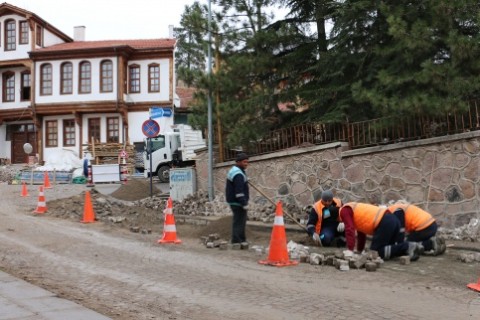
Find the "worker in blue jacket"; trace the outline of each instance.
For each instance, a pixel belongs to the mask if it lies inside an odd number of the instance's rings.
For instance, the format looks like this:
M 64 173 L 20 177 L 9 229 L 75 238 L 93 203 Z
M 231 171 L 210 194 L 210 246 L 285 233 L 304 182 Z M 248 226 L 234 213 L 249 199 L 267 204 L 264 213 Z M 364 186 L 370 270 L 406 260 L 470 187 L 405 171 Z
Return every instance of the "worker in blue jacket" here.
M 226 200 L 230 207 L 233 213 L 232 234 L 231 243 L 239 243 L 246 242 L 245 228 L 246 228 L 247 215 L 249 196 L 249 192 L 248 179 L 245 171 L 249 163 L 248 157 L 246 153 L 241 152 L 237 155 L 235 160 L 236 162 L 234 166 L 230 169 L 227 175 L 226 188 Z

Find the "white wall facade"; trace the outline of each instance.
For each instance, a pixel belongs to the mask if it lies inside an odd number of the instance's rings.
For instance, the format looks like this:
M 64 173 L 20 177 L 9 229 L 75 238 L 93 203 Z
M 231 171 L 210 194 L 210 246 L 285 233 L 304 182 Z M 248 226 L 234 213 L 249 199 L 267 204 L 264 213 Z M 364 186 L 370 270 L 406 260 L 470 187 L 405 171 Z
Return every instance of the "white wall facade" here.
M 142 125 L 145 121 L 149 119 L 149 112 L 130 112 L 128 115 L 129 131 L 128 131 L 130 143 L 141 142 L 147 137 L 143 133 L 142 129 Z M 155 118 L 154 120 L 159 124 L 160 128 L 160 132 L 161 134 L 172 131 L 172 127 L 174 123 L 173 118 L 173 113 L 172 116 L 168 117 Z
M 31 51 L 31 32 L 29 28 L 28 44 L 19 44 L 19 21 L 26 21 L 25 18 L 17 15 L 6 15 L 0 17 L 1 29 L 1 41 L 2 41 L 0 49 L 0 60 L 8 60 L 25 59 L 29 58 L 28 52 Z M 12 19 L 16 21 L 16 50 L 10 51 L 5 51 L 5 21 Z
M 2 74 L 6 72 L 15 72 L 15 97 L 14 101 L 10 102 L 5 102 L 0 99 L 0 109 L 4 108 L 5 109 L 27 108 L 30 104 L 30 100 L 21 101 L 21 73 L 29 69 L 22 67 L 15 68 L 7 68 L 1 69 L 0 80 L 0 88 L 3 88 L 3 78 Z
M 170 91 L 169 75 L 170 65 L 169 59 L 160 59 L 156 60 L 132 60 L 128 62 L 128 66 L 135 65 L 140 65 L 140 93 L 128 93 L 128 98 L 132 102 L 159 101 L 168 101 L 170 97 L 169 95 Z M 154 93 L 148 93 L 148 66 L 153 63 L 159 64 L 160 72 L 160 92 Z
M 36 76 L 35 82 L 37 83 L 35 95 L 36 95 L 36 104 L 49 103 L 74 102 L 91 101 L 112 101 L 116 100 L 117 90 L 117 84 L 116 80 L 117 76 L 117 59 L 114 57 L 109 57 L 105 58 L 81 59 L 58 60 L 52 61 L 38 62 L 35 64 Z M 101 62 L 107 60 L 111 61 L 113 66 L 113 92 L 100 92 L 100 74 Z M 85 61 L 90 62 L 91 68 L 91 93 L 79 93 L 79 71 L 80 63 Z M 61 65 L 67 62 L 72 63 L 73 73 L 72 79 L 73 83 L 72 87 L 73 91 L 72 94 L 61 94 Z M 52 95 L 40 95 L 40 84 L 41 74 L 40 72 L 41 66 L 47 64 L 52 64 Z
M 11 145 L 9 141 L 7 143 L 3 143 L 5 140 L 6 142 L 6 125 L 0 125 L 0 142 L 2 142 L 0 145 L 0 158 L 11 158 Z

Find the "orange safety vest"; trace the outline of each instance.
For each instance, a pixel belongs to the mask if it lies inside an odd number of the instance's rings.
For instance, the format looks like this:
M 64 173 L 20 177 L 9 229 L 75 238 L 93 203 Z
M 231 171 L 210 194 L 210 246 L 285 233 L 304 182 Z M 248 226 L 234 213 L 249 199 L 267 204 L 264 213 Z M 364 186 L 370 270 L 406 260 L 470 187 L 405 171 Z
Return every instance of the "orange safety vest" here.
M 388 208 L 381 208 L 377 206 L 369 204 L 363 203 L 351 202 L 344 205 L 352 208 L 353 214 L 353 220 L 356 230 L 368 235 L 373 235 L 374 232 L 384 215 Z
M 432 215 L 420 208 L 412 204 L 394 204 L 388 208 L 391 213 L 398 209 L 403 209 L 405 213 L 404 218 L 405 216 L 405 232 L 419 231 L 424 229 L 431 225 L 435 220 Z
M 321 199 L 314 204 L 314 208 L 316 212 L 318 217 L 317 222 L 315 228 L 315 232 L 318 234 L 320 234 L 322 222 L 323 220 L 323 208 L 325 207 L 322 202 Z M 342 203 L 340 199 L 334 197 L 333 200 L 338 208 L 342 207 Z M 337 220 L 340 221 L 340 218 L 339 215 Z

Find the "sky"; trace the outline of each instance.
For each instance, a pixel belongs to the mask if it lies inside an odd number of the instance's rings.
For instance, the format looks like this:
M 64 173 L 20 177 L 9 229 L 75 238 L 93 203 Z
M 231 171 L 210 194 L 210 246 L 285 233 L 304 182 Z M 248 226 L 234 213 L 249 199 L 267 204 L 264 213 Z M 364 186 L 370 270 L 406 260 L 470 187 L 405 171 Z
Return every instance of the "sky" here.
M 191 5 L 195 0 L 64 0 L 4 0 L 2 1 L 29 11 L 35 14 L 73 39 L 73 31 L 75 26 L 85 26 L 85 40 L 89 41 L 96 40 L 139 39 L 169 38 L 169 25 L 179 26 L 180 19 L 186 5 Z M 200 0 L 200 3 L 208 4 L 208 0 Z

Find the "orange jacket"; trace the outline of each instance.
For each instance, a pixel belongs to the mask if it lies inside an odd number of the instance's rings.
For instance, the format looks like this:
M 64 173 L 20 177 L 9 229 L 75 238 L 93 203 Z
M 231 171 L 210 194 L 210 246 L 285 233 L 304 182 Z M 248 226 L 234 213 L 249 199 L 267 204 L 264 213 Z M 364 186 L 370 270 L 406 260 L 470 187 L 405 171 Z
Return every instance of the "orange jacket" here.
M 319 200 L 314 204 L 314 208 L 316 212 L 318 217 L 317 222 L 315 226 L 315 232 L 320 235 L 323 218 L 323 210 L 324 206 L 321 200 Z M 336 207 L 340 208 L 342 206 L 342 202 L 339 198 L 333 197 L 333 203 L 334 201 Z M 338 221 L 340 221 L 340 217 L 338 215 Z
M 405 214 L 405 231 L 411 233 L 409 232 L 419 231 L 424 229 L 431 225 L 435 220 L 432 215 L 420 208 L 412 204 L 394 204 L 388 208 L 391 213 L 398 209 L 403 209 Z
M 351 202 L 344 205 L 352 208 L 353 214 L 353 220 L 355 229 L 367 235 L 373 235 L 374 232 L 384 215 L 388 208 L 381 208 L 377 206 L 369 204 L 363 203 Z

